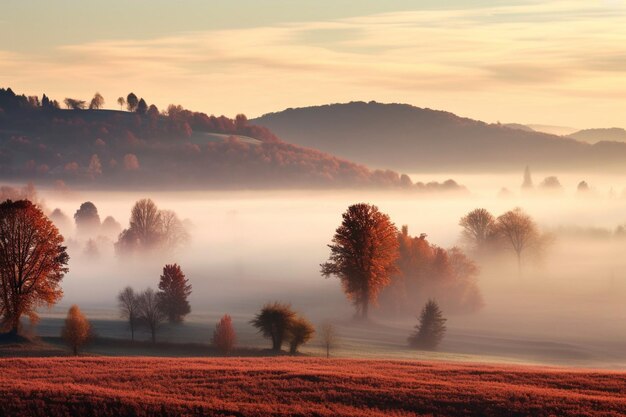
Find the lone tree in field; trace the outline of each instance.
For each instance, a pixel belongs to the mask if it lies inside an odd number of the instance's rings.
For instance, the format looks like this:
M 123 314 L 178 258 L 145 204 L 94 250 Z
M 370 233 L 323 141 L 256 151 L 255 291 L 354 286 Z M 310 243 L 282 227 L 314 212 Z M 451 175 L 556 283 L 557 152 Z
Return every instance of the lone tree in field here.
M 97 208 L 92 202 L 88 201 L 83 203 L 75 213 L 74 218 L 78 233 L 84 236 L 92 236 L 97 233 L 101 224 Z
M 131 333 L 131 340 L 134 341 L 134 334 L 139 322 L 139 299 L 132 287 L 127 287 L 118 294 L 118 304 L 122 318 L 124 318 L 128 321 Z
M 416 327 L 416 332 L 408 338 L 410 346 L 423 349 L 432 350 L 436 348 L 444 337 L 446 329 L 445 324 L 446 320 L 443 316 L 437 302 L 431 299 L 426 304 L 421 312 L 419 319 L 419 323 Z
M 72 305 L 68 312 L 62 332 L 62 337 L 72 350 L 74 355 L 78 355 L 78 349 L 84 345 L 89 341 L 91 334 L 91 326 L 89 322 L 77 305 Z
M 303 317 L 298 316 L 291 323 L 288 329 L 287 336 L 290 348 L 290 354 L 296 354 L 300 346 L 306 343 L 313 337 L 315 333 L 315 329 L 313 325 L 307 320 Z
M 63 244 L 63 238 L 53 224 L 36 205 L 27 200 L 12 201 L 8 200 L 0 204 L 0 311 L 3 327 L 7 328 L 11 335 L 18 335 L 20 319 L 25 314 L 32 320 L 37 320 L 36 307 L 43 305 L 52 306 L 62 297 L 62 291 L 59 285 L 63 277 L 68 271 L 67 265 L 69 257 Z
M 127 96 L 126 101 L 127 105 L 127 109 L 132 112 L 136 111 L 138 104 L 138 100 L 137 96 L 133 93 L 132 92 Z
M 290 326 L 297 315 L 291 308 L 290 304 L 284 304 L 277 302 L 264 305 L 262 309 L 250 323 L 257 328 L 264 337 L 272 339 L 272 350 L 276 352 L 280 351 Z
M 96 109 L 96 110 L 101 108 L 104 104 L 104 99 L 102 95 L 98 92 L 96 92 L 90 103 L 89 108 L 91 110 Z
M 212 342 L 215 347 L 219 352 L 223 354 L 227 354 L 231 352 L 235 346 L 236 340 L 236 336 L 235 331 L 232 325 L 232 321 L 231 317 L 226 313 L 220 320 L 217 324 L 213 334 Z
M 170 323 L 179 323 L 183 321 L 185 315 L 189 314 L 191 310 L 188 300 L 188 296 L 192 293 L 192 288 L 178 264 L 169 264 L 164 266 L 162 275 L 158 286 L 160 290 L 158 294 L 160 304 L 163 311 L 166 315 Z
M 335 327 L 329 322 L 323 322 L 318 328 L 319 340 L 320 338 L 322 346 L 326 352 L 326 357 L 329 358 L 331 349 L 335 348 L 337 343 L 337 337 Z
M 117 100 L 117 102 L 120 106 L 120 110 L 123 110 L 123 108 L 126 103 L 126 101 L 124 97 L 119 97 Z
M 522 256 L 524 252 L 531 248 L 538 246 L 541 240 L 539 229 L 533 219 L 520 208 L 516 208 L 505 213 L 497 218 L 497 229 L 499 234 L 507 246 L 515 252 L 517 258 L 518 268 L 518 273 L 521 274 L 522 264 Z
M 459 224 L 463 229 L 462 234 L 462 238 L 477 254 L 483 254 L 488 248 L 490 244 L 494 243 L 497 237 L 496 220 L 494 216 L 485 209 L 479 208 L 470 212 L 465 216 L 460 219 Z
M 156 292 L 153 289 L 149 288 L 138 296 L 138 314 L 139 322 L 148 328 L 151 334 L 152 343 L 156 343 L 156 334 L 160 326 L 167 318 L 160 305 L 159 298 Z
M 379 292 L 390 283 L 390 276 L 397 271 L 395 263 L 399 255 L 398 248 L 397 229 L 386 214 L 380 212 L 376 206 L 362 203 L 350 206 L 344 214 L 342 223 L 337 229 L 332 241 L 332 245 L 328 245 L 331 250 L 329 261 L 321 265 L 321 274 L 327 277 L 334 275 L 340 278 L 345 293 L 353 302 L 357 311 L 357 316 L 363 319 L 367 319 L 370 302 L 376 303 Z

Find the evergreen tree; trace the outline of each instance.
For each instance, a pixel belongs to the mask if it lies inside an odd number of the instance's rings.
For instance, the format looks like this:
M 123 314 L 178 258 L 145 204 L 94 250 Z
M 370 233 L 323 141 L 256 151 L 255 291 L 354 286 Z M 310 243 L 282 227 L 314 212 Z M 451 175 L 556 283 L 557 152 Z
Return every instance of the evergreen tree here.
M 443 316 L 441 311 L 436 301 L 431 298 L 426 304 L 422 310 L 419 319 L 419 324 L 415 326 L 416 330 L 408 339 L 410 346 L 430 350 L 434 350 L 439 344 L 443 338 L 446 330 L 445 324 L 446 320 Z
M 170 323 L 179 323 L 183 321 L 184 316 L 190 313 L 191 309 L 187 297 L 192 293 L 192 288 L 178 264 L 168 265 L 163 268 L 163 273 L 160 278 L 159 287 L 160 292 L 158 293 L 160 306 L 167 317 Z

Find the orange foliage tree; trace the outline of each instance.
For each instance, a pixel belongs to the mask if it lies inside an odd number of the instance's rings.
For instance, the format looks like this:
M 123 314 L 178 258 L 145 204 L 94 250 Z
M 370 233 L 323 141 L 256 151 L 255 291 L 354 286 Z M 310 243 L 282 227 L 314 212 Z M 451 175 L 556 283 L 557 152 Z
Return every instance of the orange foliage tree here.
M 345 293 L 353 302 L 356 308 L 358 317 L 366 320 L 370 303 L 376 303 L 379 292 L 390 283 L 390 276 L 397 271 L 395 263 L 399 255 L 398 248 L 397 229 L 386 214 L 380 212 L 376 206 L 362 203 L 349 206 L 344 214 L 342 224 L 338 227 L 330 245 L 331 252 L 328 262 L 321 265 L 321 273 L 327 277 L 334 275 L 340 279 Z
M 213 334 L 213 344 L 217 350 L 224 354 L 228 354 L 234 348 L 236 341 L 236 336 L 235 331 L 232 325 L 232 321 L 231 317 L 226 313 L 220 320 L 217 324 Z
M 426 233 L 416 237 L 410 235 L 407 226 L 403 226 L 401 231 L 398 235 L 400 257 L 397 262 L 398 272 L 392 276 L 391 283 L 381 294 L 381 305 L 388 313 L 399 314 L 414 313 L 423 302 L 432 297 L 437 298 L 446 309 L 457 313 L 461 312 L 465 313 L 475 311 L 481 308 L 483 304 L 482 296 L 476 281 L 479 271 L 477 265 L 458 248 L 454 247 L 446 250 L 428 242 Z
M 52 306 L 62 297 L 62 291 L 59 284 L 68 270 L 67 265 L 69 257 L 63 244 L 63 238 L 53 224 L 36 205 L 27 200 L 12 201 L 8 200 L 0 204 L 0 310 L 4 325 L 11 334 L 17 334 L 22 316 L 27 315 L 33 320 L 37 319 L 35 308 L 42 305 Z
M 91 335 L 91 325 L 83 313 L 82 313 L 77 305 L 72 305 L 68 312 L 62 332 L 62 337 L 70 347 L 72 350 L 74 355 L 78 355 L 78 349 L 86 343 L 87 343 Z

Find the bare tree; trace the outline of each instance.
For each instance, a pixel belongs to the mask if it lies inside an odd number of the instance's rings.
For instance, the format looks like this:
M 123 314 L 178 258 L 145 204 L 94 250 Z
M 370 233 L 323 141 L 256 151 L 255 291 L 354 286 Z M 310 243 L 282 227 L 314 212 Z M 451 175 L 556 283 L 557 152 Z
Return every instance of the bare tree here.
M 161 325 L 167 318 L 161 307 L 158 294 L 153 289 L 149 288 L 138 296 L 138 315 L 140 322 L 148 328 L 151 334 L 152 343 L 156 343 L 156 335 L 157 331 Z
M 91 110 L 96 109 L 96 110 L 101 108 L 104 104 L 104 99 L 102 95 L 98 92 L 96 92 L 90 103 L 89 108 Z
M 497 218 L 497 229 L 499 234 L 507 245 L 515 252 L 518 264 L 518 272 L 521 276 L 522 260 L 522 256 L 524 252 L 540 243 L 541 239 L 540 233 L 538 227 L 532 218 L 520 208 L 516 208 L 507 212 Z
M 139 319 L 139 297 L 131 287 L 127 287 L 118 294 L 118 304 L 122 317 L 128 320 L 129 325 L 131 332 L 131 340 L 134 340 L 134 335 Z
M 176 248 L 188 242 L 190 237 L 189 234 L 175 212 L 171 210 L 161 210 L 159 211 L 161 218 L 161 224 L 165 247 L 172 249 Z
M 126 103 L 126 99 L 123 97 L 119 97 L 117 100 L 117 102 L 120 106 L 120 110 L 123 110 L 123 108 Z
M 337 339 L 336 330 L 333 324 L 327 321 L 321 324 L 318 329 L 319 338 L 323 347 L 326 351 L 326 357 L 329 358 L 331 349 L 335 348 L 337 343 Z
M 463 229 L 462 234 L 462 240 L 477 253 L 481 255 L 496 238 L 497 234 L 495 217 L 484 208 L 479 208 L 472 211 L 460 219 L 459 224 Z

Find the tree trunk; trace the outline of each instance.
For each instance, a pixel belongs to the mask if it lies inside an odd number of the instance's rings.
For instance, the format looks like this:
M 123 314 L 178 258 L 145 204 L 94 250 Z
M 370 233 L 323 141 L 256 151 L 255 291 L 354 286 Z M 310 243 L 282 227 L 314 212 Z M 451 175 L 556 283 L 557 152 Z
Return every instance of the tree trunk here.
M 518 277 L 521 278 L 522 274 L 522 265 L 521 252 L 518 251 L 517 254 L 518 273 Z
M 131 325 L 131 341 L 134 342 L 134 327 L 135 326 Z
M 297 345 L 295 343 L 291 343 L 290 346 L 290 354 L 292 354 L 292 355 L 296 353 L 297 353 Z
M 363 321 L 367 320 L 368 316 L 369 301 L 368 298 L 365 298 L 365 299 L 363 302 L 361 314 L 361 318 Z
M 272 350 L 278 352 L 281 350 L 281 342 L 280 344 L 278 338 L 275 334 L 273 337 L 272 335 Z
M 73 348 L 73 352 L 74 356 L 78 356 L 78 350 L 76 345 L 74 345 Z
M 327 342 L 326 347 L 326 355 L 328 359 L 329 357 L 330 346 Z
M 156 342 L 156 333 L 155 329 L 151 329 L 151 335 L 152 343 L 155 344 Z

